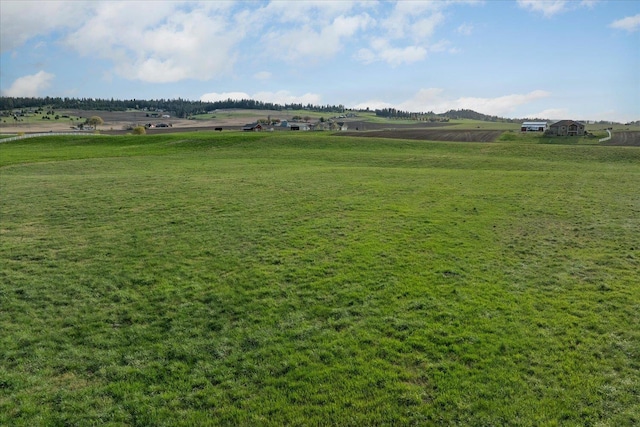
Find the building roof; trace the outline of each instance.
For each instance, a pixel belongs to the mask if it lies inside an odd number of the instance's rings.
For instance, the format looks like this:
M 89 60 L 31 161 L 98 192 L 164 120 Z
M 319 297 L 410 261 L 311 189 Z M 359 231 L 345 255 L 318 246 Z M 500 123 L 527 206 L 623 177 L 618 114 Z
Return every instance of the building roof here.
M 551 127 L 568 126 L 573 124 L 577 124 L 583 126 L 585 125 L 583 123 L 572 120 L 562 120 L 552 124 Z
M 547 124 L 546 120 L 545 122 L 524 122 L 523 121 L 522 126 L 546 126 Z

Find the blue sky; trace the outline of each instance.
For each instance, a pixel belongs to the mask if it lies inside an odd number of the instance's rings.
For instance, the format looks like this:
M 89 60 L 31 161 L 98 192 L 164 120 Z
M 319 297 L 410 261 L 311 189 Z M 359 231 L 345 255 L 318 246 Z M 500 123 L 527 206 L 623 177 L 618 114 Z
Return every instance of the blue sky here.
M 627 121 L 640 119 L 640 1 L 548 1 L 526 0 L 502 1 L 239 1 L 235 2 L 69 1 L 0 1 L 0 91 L 3 96 L 47 96 L 133 99 L 179 98 L 194 100 L 249 98 L 280 103 L 342 104 L 348 107 L 392 107 L 413 111 L 442 111 L 464 108 L 506 117 L 532 117 Z

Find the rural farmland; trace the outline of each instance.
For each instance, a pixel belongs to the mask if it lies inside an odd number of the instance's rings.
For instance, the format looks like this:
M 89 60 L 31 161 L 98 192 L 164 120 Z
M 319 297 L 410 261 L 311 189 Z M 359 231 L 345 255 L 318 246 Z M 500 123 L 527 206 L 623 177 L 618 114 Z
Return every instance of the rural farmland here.
M 363 137 L 323 132 L 189 132 L 134 136 L 52 136 L 0 143 L 0 263 L 0 425 L 636 425 L 640 420 L 640 281 L 640 148 L 622 146 L 535 144 L 535 140 L 462 143 L 390 138 L 383 131 Z
M 0 0 L 0 427 L 220 427 L 640 427 L 640 405 L 640 1 L 608 0 L 437 1 L 433 0 L 228 1 Z

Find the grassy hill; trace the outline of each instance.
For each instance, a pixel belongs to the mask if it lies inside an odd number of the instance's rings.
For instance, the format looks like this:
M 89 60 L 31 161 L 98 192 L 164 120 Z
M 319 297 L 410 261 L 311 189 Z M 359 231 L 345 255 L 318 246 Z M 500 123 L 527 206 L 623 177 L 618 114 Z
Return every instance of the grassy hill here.
M 179 133 L 164 135 L 105 137 L 47 137 L 0 144 L 0 425 L 633 425 L 640 422 L 640 232 L 640 152 L 639 148 L 519 143 L 443 143 L 287 133 Z

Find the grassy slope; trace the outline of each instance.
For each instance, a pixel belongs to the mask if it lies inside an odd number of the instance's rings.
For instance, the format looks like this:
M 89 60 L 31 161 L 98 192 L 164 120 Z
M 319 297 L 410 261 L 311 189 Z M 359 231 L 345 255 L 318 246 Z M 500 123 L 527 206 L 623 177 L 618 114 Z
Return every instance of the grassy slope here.
M 66 424 L 252 424 L 313 424 L 370 425 L 395 423 L 487 425 L 492 424 L 631 425 L 640 421 L 640 286 L 636 275 L 640 266 L 640 150 L 632 148 L 519 144 L 456 144 L 335 138 L 324 135 L 237 134 L 58 139 L 54 137 L 0 145 L 1 176 L 0 308 L 0 425 Z

